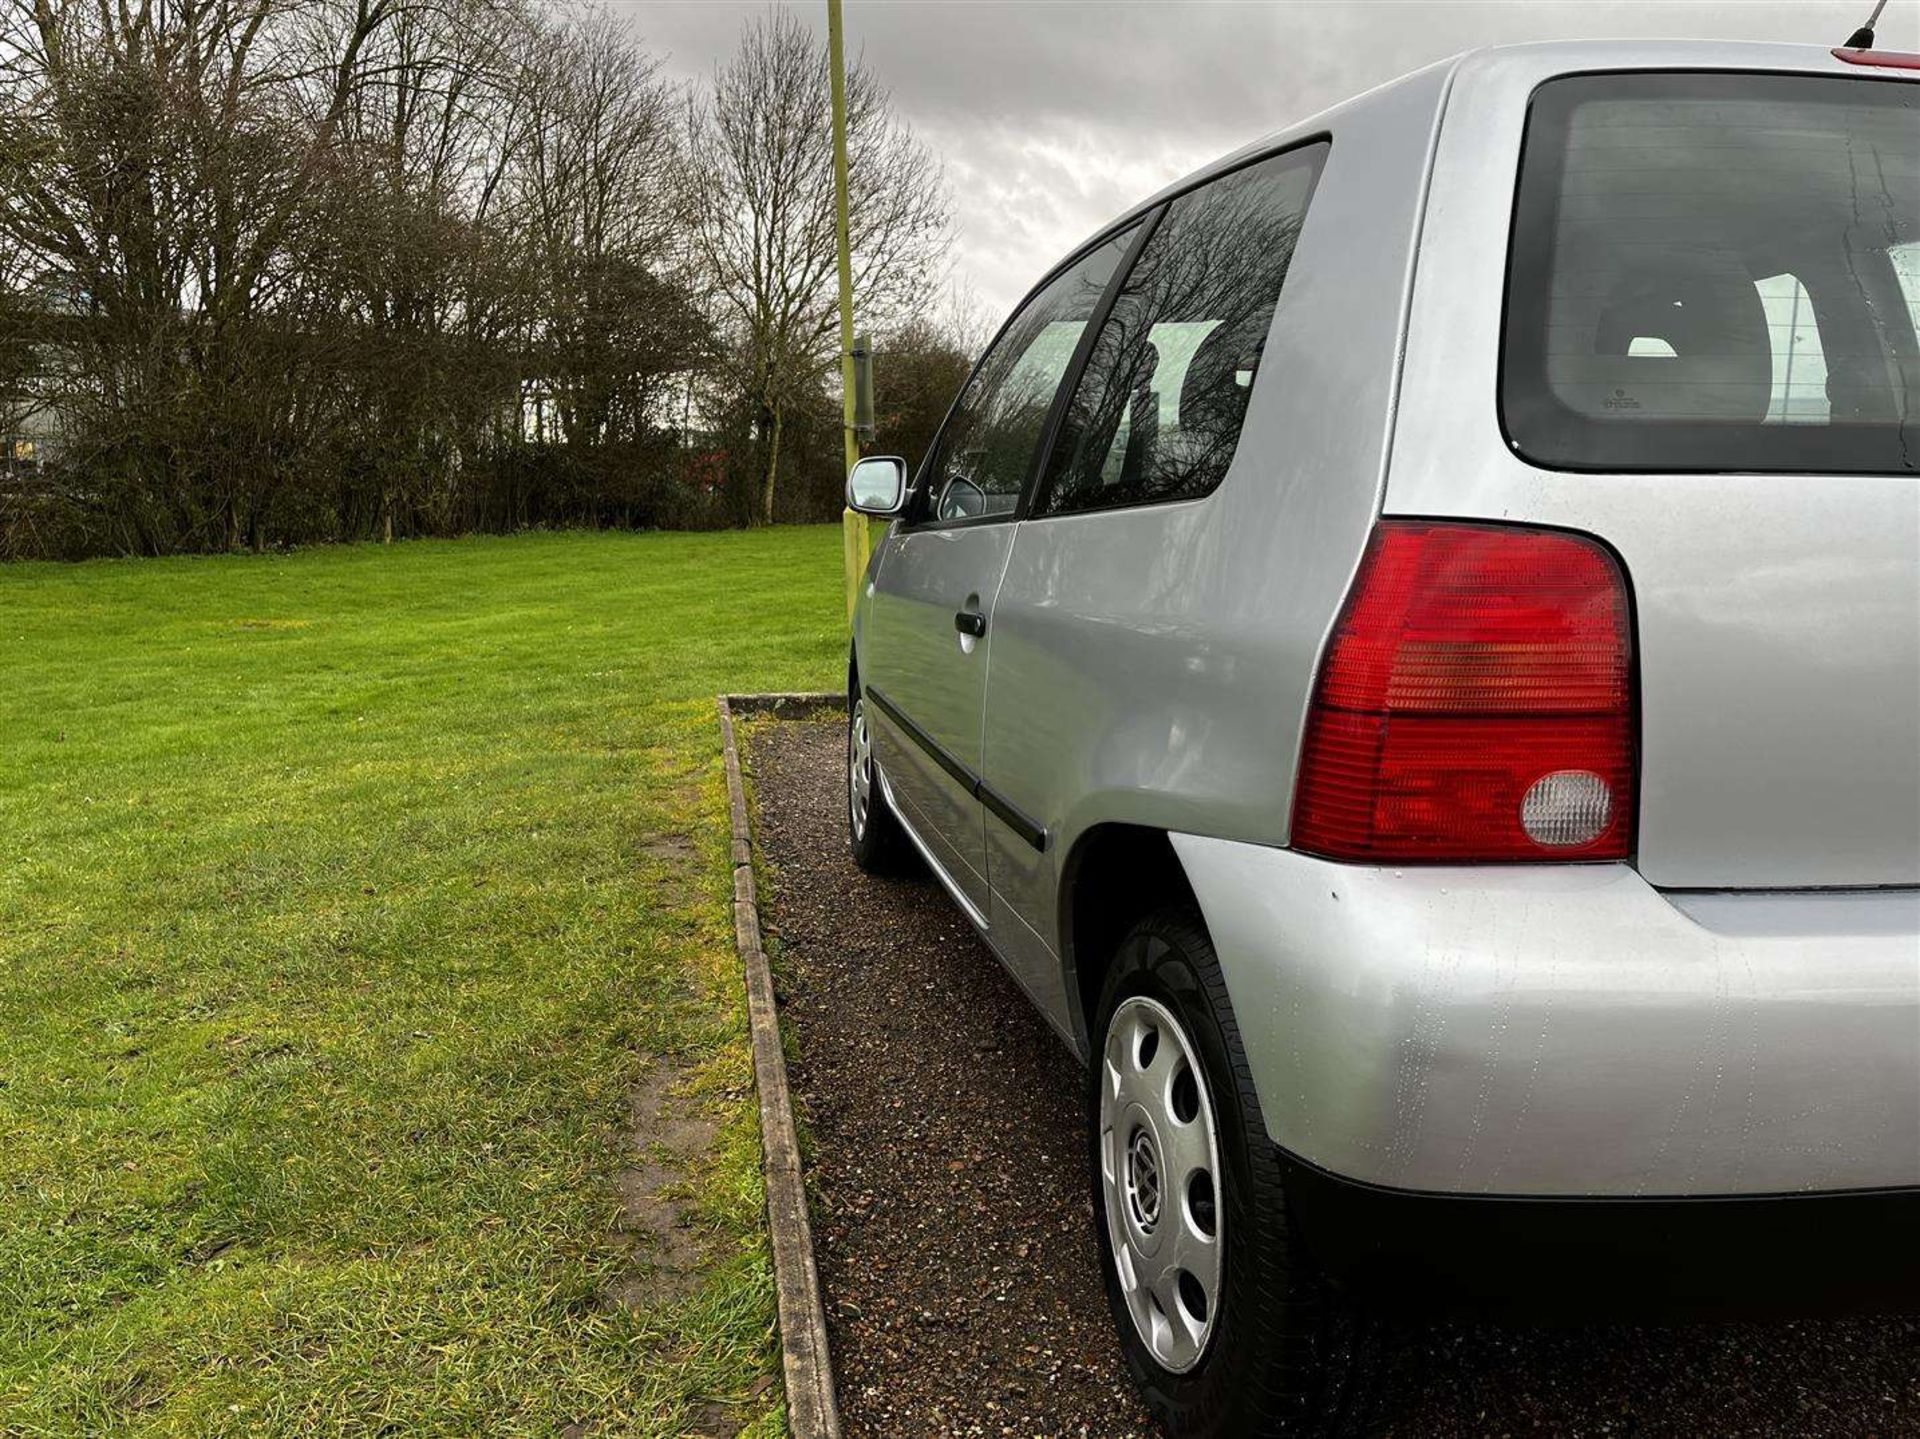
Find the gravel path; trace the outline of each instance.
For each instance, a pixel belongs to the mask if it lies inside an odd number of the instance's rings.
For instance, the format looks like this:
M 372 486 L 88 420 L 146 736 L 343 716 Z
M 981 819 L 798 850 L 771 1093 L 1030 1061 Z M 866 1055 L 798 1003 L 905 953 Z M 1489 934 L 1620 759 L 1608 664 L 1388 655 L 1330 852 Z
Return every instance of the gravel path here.
M 749 744 L 760 843 L 775 872 L 765 920 L 774 936 L 783 1020 L 798 1052 L 791 1074 L 810 1135 L 817 1247 L 847 1439 L 875 1436 L 1134 1436 L 1155 1432 L 1130 1388 L 1100 1285 L 1085 1174 L 1078 1066 L 930 878 L 881 881 L 862 876 L 845 856 L 840 723 L 783 721 L 756 726 Z M 1673 1328 L 1542 1329 L 1408 1324 L 1396 1335 L 1386 1426 L 1396 1435 L 1920 1436 L 1920 1322 L 1911 1319 Z

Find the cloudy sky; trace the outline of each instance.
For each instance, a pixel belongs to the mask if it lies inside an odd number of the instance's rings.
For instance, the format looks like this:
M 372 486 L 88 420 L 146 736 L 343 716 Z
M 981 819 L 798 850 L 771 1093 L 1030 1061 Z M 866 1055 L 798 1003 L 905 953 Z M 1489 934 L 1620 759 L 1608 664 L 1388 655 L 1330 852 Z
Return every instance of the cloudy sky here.
M 1127 0 L 844 0 L 847 39 L 891 90 L 898 110 L 946 164 L 957 222 L 956 275 L 995 323 L 1055 259 L 1124 207 L 1228 149 L 1431 61 L 1474 46 L 1565 37 L 1717 37 L 1841 44 L 1873 2 L 1618 0 L 1282 0 L 1278 3 Z M 690 79 L 706 73 L 732 48 L 745 21 L 766 8 L 764 0 L 625 0 L 620 6 L 648 50 L 665 55 L 668 72 Z M 1881 48 L 1920 49 L 1920 0 L 1890 0 L 1878 34 Z M 797 0 L 794 11 L 824 33 L 826 0 Z

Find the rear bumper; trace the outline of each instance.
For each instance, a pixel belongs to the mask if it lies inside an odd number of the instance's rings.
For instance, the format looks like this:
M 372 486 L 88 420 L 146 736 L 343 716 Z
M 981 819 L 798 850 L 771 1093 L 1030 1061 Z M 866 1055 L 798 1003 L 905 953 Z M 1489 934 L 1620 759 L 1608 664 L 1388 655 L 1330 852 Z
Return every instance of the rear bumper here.
M 1269 847 L 1176 835 L 1173 839 L 1215 941 L 1271 1136 L 1284 1151 L 1327 1175 L 1387 1189 L 1458 1195 L 1639 1199 L 1905 1189 L 1920 1186 L 1920 890 L 1676 895 L 1652 889 L 1629 865 L 1382 869 L 1335 864 Z
M 1733 1198 L 1580 1200 L 1416 1194 L 1354 1183 L 1286 1158 L 1289 1208 L 1295 1230 L 1338 1285 L 1379 1305 L 1576 1322 L 1920 1311 L 1920 1190 Z

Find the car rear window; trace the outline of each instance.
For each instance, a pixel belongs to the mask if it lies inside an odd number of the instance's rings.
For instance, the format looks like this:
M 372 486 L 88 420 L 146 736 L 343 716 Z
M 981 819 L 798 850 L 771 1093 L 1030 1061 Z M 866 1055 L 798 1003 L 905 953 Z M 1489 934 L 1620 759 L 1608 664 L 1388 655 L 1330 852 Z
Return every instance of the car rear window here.
M 1551 467 L 1604 470 L 1915 472 L 1920 444 L 1920 87 L 1911 82 L 1732 73 L 1580 75 L 1550 82 L 1535 93 L 1527 122 L 1509 268 L 1500 405 L 1509 440 L 1523 456 Z

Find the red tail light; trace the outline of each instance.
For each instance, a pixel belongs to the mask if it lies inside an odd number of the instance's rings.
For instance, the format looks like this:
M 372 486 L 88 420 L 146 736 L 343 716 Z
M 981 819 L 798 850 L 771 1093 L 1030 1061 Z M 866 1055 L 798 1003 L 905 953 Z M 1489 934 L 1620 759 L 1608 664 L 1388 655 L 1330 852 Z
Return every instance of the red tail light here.
M 1516 528 L 1389 520 L 1378 525 L 1324 659 L 1306 726 L 1292 829 L 1294 847 L 1333 858 L 1370 861 L 1495 861 L 1620 858 L 1628 853 L 1635 806 L 1629 612 L 1623 577 L 1607 550 L 1577 536 Z

